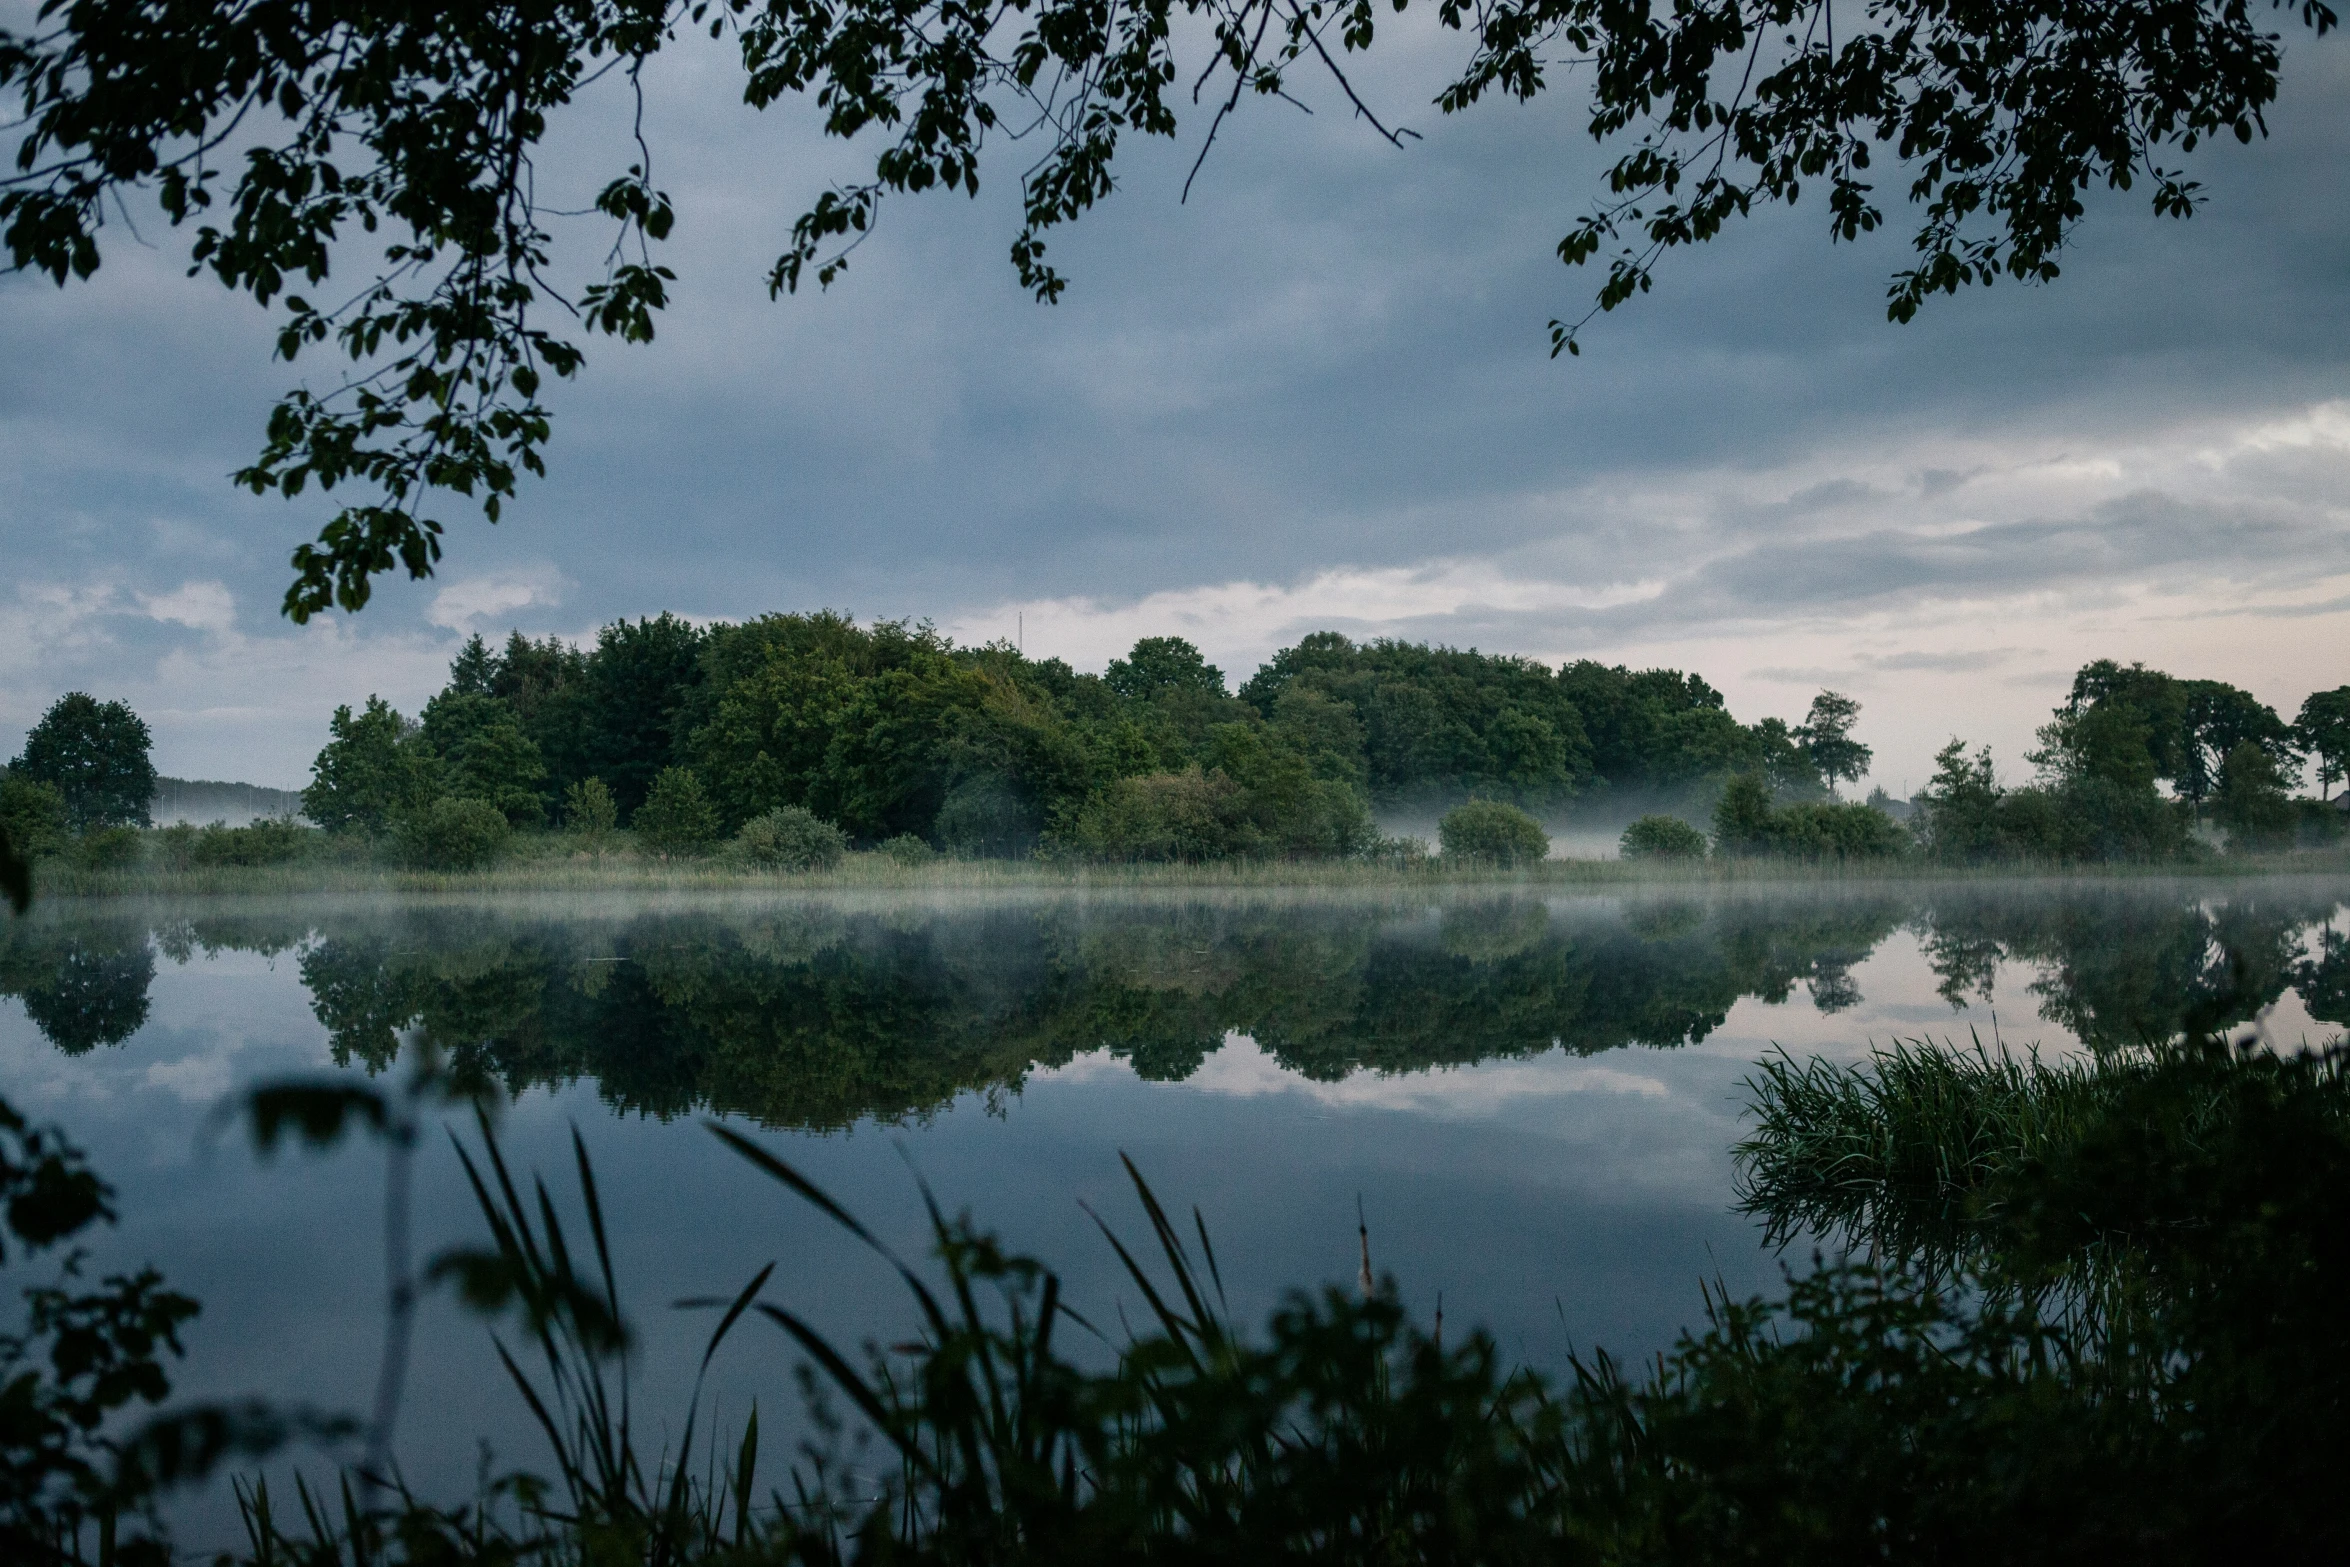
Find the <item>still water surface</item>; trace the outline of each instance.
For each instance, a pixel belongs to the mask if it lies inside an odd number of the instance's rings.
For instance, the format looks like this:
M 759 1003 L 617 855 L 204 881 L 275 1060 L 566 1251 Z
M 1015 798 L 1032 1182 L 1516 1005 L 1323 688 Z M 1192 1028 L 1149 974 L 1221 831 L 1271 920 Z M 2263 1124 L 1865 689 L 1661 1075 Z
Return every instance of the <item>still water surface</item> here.
M 260 1161 L 214 1115 L 237 1089 L 285 1074 L 382 1071 L 420 1029 L 501 1090 L 507 1154 L 568 1196 L 572 1127 L 595 1161 L 639 1349 L 638 1406 L 654 1441 L 682 1409 L 708 1322 L 668 1303 L 735 1289 L 769 1259 L 780 1263 L 770 1292 L 846 1340 L 899 1335 L 909 1316 L 883 1267 L 709 1136 L 712 1117 L 758 1133 L 909 1254 L 925 1240 L 915 1177 L 1062 1271 L 1070 1298 L 1099 1323 L 1135 1304 L 1084 1205 L 1130 1233 L 1141 1223 L 1117 1156 L 1130 1154 L 1165 1198 L 1201 1208 L 1238 1316 L 1257 1320 L 1285 1288 L 1353 1280 L 1359 1202 L 1377 1266 L 1419 1310 L 1490 1329 L 1511 1357 L 1555 1369 L 1571 1347 L 1656 1350 L 1697 1314 L 1701 1279 L 1741 1293 L 1771 1288 L 1782 1264 L 1732 1206 L 1745 1077 L 1768 1050 L 1856 1057 L 1894 1037 L 1980 1037 L 2055 1053 L 2170 1031 L 2190 1006 L 2290 1045 L 2332 1038 L 2350 1018 L 2350 880 L 1992 883 L 1534 896 L 856 898 L 47 906 L 0 936 L 0 1094 L 70 1129 L 119 1188 L 124 1222 L 96 1248 L 93 1271 L 151 1260 L 204 1304 L 180 1391 L 364 1409 L 381 1335 L 381 1154 L 364 1146 Z M 461 1491 L 487 1441 L 506 1462 L 542 1458 L 480 1324 L 439 1299 L 424 1309 L 397 1454 L 427 1492 Z M 784 1345 L 744 1328 L 720 1358 L 719 1421 L 796 1409 Z M 437 1140 L 418 1161 L 418 1252 L 479 1237 L 452 1149 Z M 216 1497 L 185 1510 L 193 1538 L 225 1526 Z

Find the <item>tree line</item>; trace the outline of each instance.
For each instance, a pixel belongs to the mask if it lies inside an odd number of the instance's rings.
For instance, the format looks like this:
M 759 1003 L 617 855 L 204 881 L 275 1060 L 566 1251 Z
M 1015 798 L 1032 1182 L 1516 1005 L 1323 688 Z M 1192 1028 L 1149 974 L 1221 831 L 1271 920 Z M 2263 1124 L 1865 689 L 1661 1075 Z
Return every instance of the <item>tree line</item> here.
M 2292 722 L 2235 686 L 2102 660 L 2083 667 L 2031 753 L 2032 782 L 2002 784 L 1988 750 L 1953 739 L 1914 802 L 1838 799 L 1871 765 L 1855 700 L 1823 690 L 1802 721 L 1736 719 L 1717 689 L 1691 672 L 1526 658 L 1320 631 L 1276 654 L 1236 689 L 1183 638 L 1145 637 L 1097 676 L 998 643 L 962 648 L 927 625 L 812 612 L 701 627 L 669 614 L 606 625 L 590 647 L 514 633 L 497 647 L 475 635 L 458 650 L 445 685 L 411 717 L 379 697 L 335 710 L 301 802 L 312 833 L 286 822 L 142 835 L 157 786 L 148 727 L 125 705 L 71 692 L 44 716 L 0 781 L 0 827 L 20 846 L 89 863 L 246 864 L 321 855 L 376 856 L 459 870 L 489 863 L 519 834 L 553 830 L 673 858 L 726 850 L 762 866 L 821 868 L 858 844 L 897 854 L 1200 861 L 1242 856 L 1409 856 L 1425 846 L 1380 835 L 1374 811 L 1446 811 L 1445 851 L 1510 862 L 1548 852 L 1534 813 L 1645 814 L 1624 835 L 1626 854 L 1659 858 L 1768 855 L 1847 860 L 1922 854 L 1940 861 L 2168 859 L 2197 851 L 2197 825 L 2222 827 L 2231 846 L 2269 850 L 2340 835 L 2332 794 L 2350 759 L 2350 685 L 2311 694 Z M 2293 796 L 2306 769 L 2319 798 Z
M 478 802 L 519 831 L 555 823 L 597 832 L 625 827 L 658 852 L 691 853 L 754 828 L 829 823 L 849 841 L 997 857 L 1049 852 L 1128 860 L 1359 854 L 1381 849 L 1373 808 L 1436 807 L 1478 798 L 1542 812 L 1597 798 L 1678 799 L 1741 770 L 1805 799 L 1865 770 L 1869 752 L 1849 735 L 1857 705 L 1825 692 L 1805 724 L 1738 722 L 1716 690 L 1694 674 L 1577 662 L 1557 671 L 1528 658 L 1318 632 L 1279 653 L 1237 689 L 1185 639 L 1146 637 L 1096 676 L 1000 643 L 961 648 L 928 626 L 818 612 L 700 628 L 669 614 L 605 626 L 591 649 L 514 633 L 498 648 L 475 636 L 456 656 L 447 684 L 411 719 L 380 699 L 337 711 L 304 798 L 307 817 L 330 831 L 387 835 L 450 798 Z

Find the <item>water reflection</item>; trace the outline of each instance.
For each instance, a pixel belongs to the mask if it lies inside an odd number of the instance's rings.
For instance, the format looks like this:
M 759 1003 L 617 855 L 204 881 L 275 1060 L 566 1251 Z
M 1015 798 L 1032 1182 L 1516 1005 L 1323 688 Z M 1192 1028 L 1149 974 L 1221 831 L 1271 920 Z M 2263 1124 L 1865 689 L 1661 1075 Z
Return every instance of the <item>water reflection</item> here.
M 171 917 L 58 909 L 9 927 L 0 943 L 0 992 L 17 996 L 42 1035 L 69 1055 L 123 1042 L 145 1022 L 158 954 L 176 963 L 228 951 L 291 956 L 336 1062 L 380 1070 L 410 1027 L 429 1029 L 463 1070 L 497 1080 L 509 1093 L 588 1082 L 614 1110 L 666 1117 L 713 1110 L 801 1131 L 923 1116 L 966 1092 L 1016 1089 L 1032 1072 L 1104 1050 L 1148 1080 L 1186 1080 L 1234 1033 L 1248 1035 L 1284 1070 L 1315 1081 L 1534 1056 L 1702 1042 L 1744 997 L 1784 1004 L 1801 984 L 1818 1012 L 1836 1015 L 1864 1000 L 1853 970 L 1897 931 L 1909 930 L 1953 1009 L 1989 1002 L 2000 965 L 2025 964 L 2039 1015 L 2092 1046 L 2170 1033 L 2191 1013 L 2228 1025 L 2253 1018 L 2292 988 L 2318 1023 L 2350 1023 L 2350 941 L 2329 923 L 2344 905 L 2340 885 L 2276 882 L 2231 887 L 2115 882 L 1836 890 L 1704 898 L 984 903 L 864 906 L 814 901 L 590 913 L 472 906 L 248 909 Z

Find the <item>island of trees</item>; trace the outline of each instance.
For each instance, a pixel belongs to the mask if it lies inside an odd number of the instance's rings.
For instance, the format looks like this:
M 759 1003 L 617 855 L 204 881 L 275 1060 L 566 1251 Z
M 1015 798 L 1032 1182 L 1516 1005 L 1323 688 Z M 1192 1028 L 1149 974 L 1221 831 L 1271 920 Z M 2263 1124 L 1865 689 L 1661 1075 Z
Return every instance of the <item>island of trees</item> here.
M 1437 818 L 1446 857 L 1513 864 L 1549 853 L 1540 818 L 1627 821 L 1622 850 L 1633 857 L 1773 856 L 1842 861 L 1922 856 L 1949 863 L 2165 860 L 2227 848 L 2271 851 L 2338 839 L 2345 818 L 2332 792 L 2350 758 L 2350 686 L 2312 694 L 2291 722 L 2238 687 L 2099 660 L 2082 669 L 2029 756 L 2033 782 L 2003 785 L 1989 750 L 1954 738 L 1913 801 L 1841 799 L 1871 763 L 1851 698 L 1822 691 L 1802 722 L 1738 720 L 1701 676 L 1576 661 L 1555 669 L 1529 658 L 1319 632 L 1278 653 L 1236 689 L 1184 639 L 1146 637 L 1098 676 L 997 643 L 962 648 L 927 626 L 817 612 L 701 627 L 668 614 L 607 625 L 586 649 L 554 638 L 466 642 L 441 690 L 412 716 L 378 698 L 334 712 L 297 819 L 204 829 L 148 825 L 156 783 L 146 727 L 125 705 L 69 694 L 36 727 L 0 785 L 0 822 L 17 842 L 93 865 L 266 863 L 321 855 L 462 871 L 529 848 L 813 870 L 867 848 L 910 862 L 935 856 L 1194 862 L 1240 858 L 1416 858 L 1431 845 L 1381 832 L 1379 818 Z

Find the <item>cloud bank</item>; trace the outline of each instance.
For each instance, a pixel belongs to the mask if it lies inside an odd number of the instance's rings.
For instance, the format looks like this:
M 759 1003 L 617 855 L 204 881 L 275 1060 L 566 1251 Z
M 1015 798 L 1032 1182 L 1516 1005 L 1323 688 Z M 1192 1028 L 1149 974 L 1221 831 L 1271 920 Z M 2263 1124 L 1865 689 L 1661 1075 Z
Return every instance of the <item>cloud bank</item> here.
M 2280 706 L 2350 678 L 2350 311 L 2350 128 L 2335 111 L 2350 83 L 2342 48 L 2296 46 L 2269 142 L 2197 156 L 2212 204 L 2184 225 L 2100 195 L 2061 283 L 1938 300 L 1907 329 L 1882 321 L 1882 279 L 1906 254 L 1899 235 L 1830 247 L 1816 208 L 1769 215 L 1666 270 L 1657 292 L 1601 322 L 1580 361 L 1551 361 L 1543 323 L 1576 312 L 1597 280 L 1549 254 L 1598 169 L 1570 94 L 1455 118 L 1404 112 L 1427 139 L 1397 153 L 1339 114 L 1251 116 L 1228 126 L 1188 205 L 1175 200 L 1196 143 L 1142 147 L 1110 204 L 1053 242 L 1074 289 L 1057 309 L 1026 301 L 1003 258 L 1015 224 L 1008 168 L 977 199 L 900 200 L 830 294 L 769 302 L 760 279 L 799 204 L 848 166 L 793 111 L 750 118 L 714 55 L 662 63 L 647 125 L 680 212 L 676 302 L 649 349 L 594 343 L 584 379 L 558 389 L 554 471 L 491 529 L 450 507 L 450 556 L 437 582 L 388 584 L 364 615 L 295 629 L 276 617 L 289 552 L 329 510 L 234 491 L 271 399 L 315 368 L 272 363 L 267 317 L 184 276 L 174 235 L 119 240 L 90 286 L 0 279 L 0 747 L 66 688 L 130 698 L 155 726 L 164 771 L 299 784 L 333 706 L 379 692 L 412 710 L 470 631 L 587 636 L 600 621 L 668 609 L 703 618 L 830 606 L 866 616 L 924 616 L 969 641 L 1003 637 L 1095 669 L 1141 634 L 1187 634 L 1234 675 L 1310 628 L 1700 670 L 1747 716 L 1796 715 L 1822 684 L 1856 694 L 1887 786 L 1914 785 L 1950 733 L 1992 743 L 2009 771 L 2079 662 L 2109 655 L 2242 682 Z M 1417 41 L 1365 82 L 1388 105 L 1426 103 L 1443 41 Z M 579 111 L 592 152 L 626 132 L 617 99 Z M 587 187 L 602 166 L 583 155 L 543 175 Z

